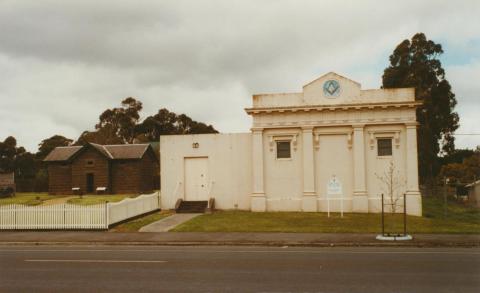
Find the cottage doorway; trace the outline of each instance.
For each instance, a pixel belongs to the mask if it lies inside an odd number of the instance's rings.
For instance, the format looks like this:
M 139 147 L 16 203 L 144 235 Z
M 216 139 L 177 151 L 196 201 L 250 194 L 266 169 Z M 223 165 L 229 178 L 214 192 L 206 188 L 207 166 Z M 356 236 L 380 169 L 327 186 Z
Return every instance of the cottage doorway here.
M 87 173 L 86 176 L 86 192 L 89 193 L 93 193 L 94 191 L 94 174 L 92 173 Z
M 185 200 L 190 201 L 203 201 L 208 200 L 208 157 L 202 157 L 200 158 L 185 158 L 185 164 L 184 162 L 185 172 Z

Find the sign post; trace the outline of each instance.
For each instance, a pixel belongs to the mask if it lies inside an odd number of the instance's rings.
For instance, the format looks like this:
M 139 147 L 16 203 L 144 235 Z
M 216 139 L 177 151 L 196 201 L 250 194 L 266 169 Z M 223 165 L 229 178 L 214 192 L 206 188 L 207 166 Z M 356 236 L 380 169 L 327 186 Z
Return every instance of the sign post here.
M 336 196 L 340 195 L 341 216 L 343 219 L 343 213 L 344 209 L 343 205 L 343 195 L 341 182 L 337 179 L 335 175 L 332 175 L 332 176 L 327 185 L 327 214 L 329 218 L 330 216 L 330 196 Z

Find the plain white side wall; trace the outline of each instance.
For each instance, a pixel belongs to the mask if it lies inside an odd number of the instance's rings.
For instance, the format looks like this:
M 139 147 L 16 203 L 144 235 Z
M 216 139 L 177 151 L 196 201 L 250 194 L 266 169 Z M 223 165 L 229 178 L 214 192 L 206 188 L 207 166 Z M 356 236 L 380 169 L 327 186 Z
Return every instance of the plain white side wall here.
M 252 142 L 250 133 L 240 133 L 238 134 L 210 134 L 188 135 L 175 135 L 161 136 L 160 141 L 161 165 L 161 190 L 162 196 L 161 201 L 162 209 L 173 209 L 178 198 L 184 198 L 185 187 L 184 164 L 185 158 L 208 157 L 208 179 L 211 196 L 215 198 L 215 206 L 219 209 L 235 209 L 250 210 L 250 195 L 252 188 L 252 167 L 251 163 L 252 157 Z M 198 142 L 198 149 L 192 146 Z

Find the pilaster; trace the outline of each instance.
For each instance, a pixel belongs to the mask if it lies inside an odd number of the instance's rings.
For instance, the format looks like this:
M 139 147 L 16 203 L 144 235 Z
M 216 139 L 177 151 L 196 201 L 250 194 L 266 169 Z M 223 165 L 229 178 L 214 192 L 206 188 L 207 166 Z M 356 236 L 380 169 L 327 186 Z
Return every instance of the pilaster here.
M 252 131 L 252 172 L 253 176 L 252 180 L 253 190 L 251 197 L 251 210 L 255 212 L 261 212 L 266 211 L 266 200 L 264 191 L 264 187 L 263 148 L 263 128 L 253 128 Z
M 410 123 L 406 123 L 406 177 L 407 181 L 406 200 L 407 214 L 411 215 L 422 216 L 422 206 L 421 195 L 419 191 L 418 182 L 418 168 L 417 145 L 417 122 Z
M 354 176 L 354 184 L 353 199 L 352 212 L 368 212 L 368 199 L 366 189 L 366 178 L 365 174 L 366 170 L 365 165 L 365 152 L 364 129 L 364 124 L 354 124 L 353 127 L 353 154 Z
M 314 157 L 313 134 L 313 127 L 303 127 L 302 130 L 303 161 L 303 185 L 302 208 L 303 211 L 313 212 L 317 212 L 317 205 L 315 189 L 315 175 L 314 166 L 315 162 Z

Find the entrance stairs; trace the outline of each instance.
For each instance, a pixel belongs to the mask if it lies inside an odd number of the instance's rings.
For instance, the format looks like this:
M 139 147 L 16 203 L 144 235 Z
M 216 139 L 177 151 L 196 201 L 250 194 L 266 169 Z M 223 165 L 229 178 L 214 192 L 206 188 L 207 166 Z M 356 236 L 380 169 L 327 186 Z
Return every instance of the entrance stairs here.
M 176 213 L 205 213 L 206 210 L 208 206 L 208 201 L 181 201 L 176 209 Z

